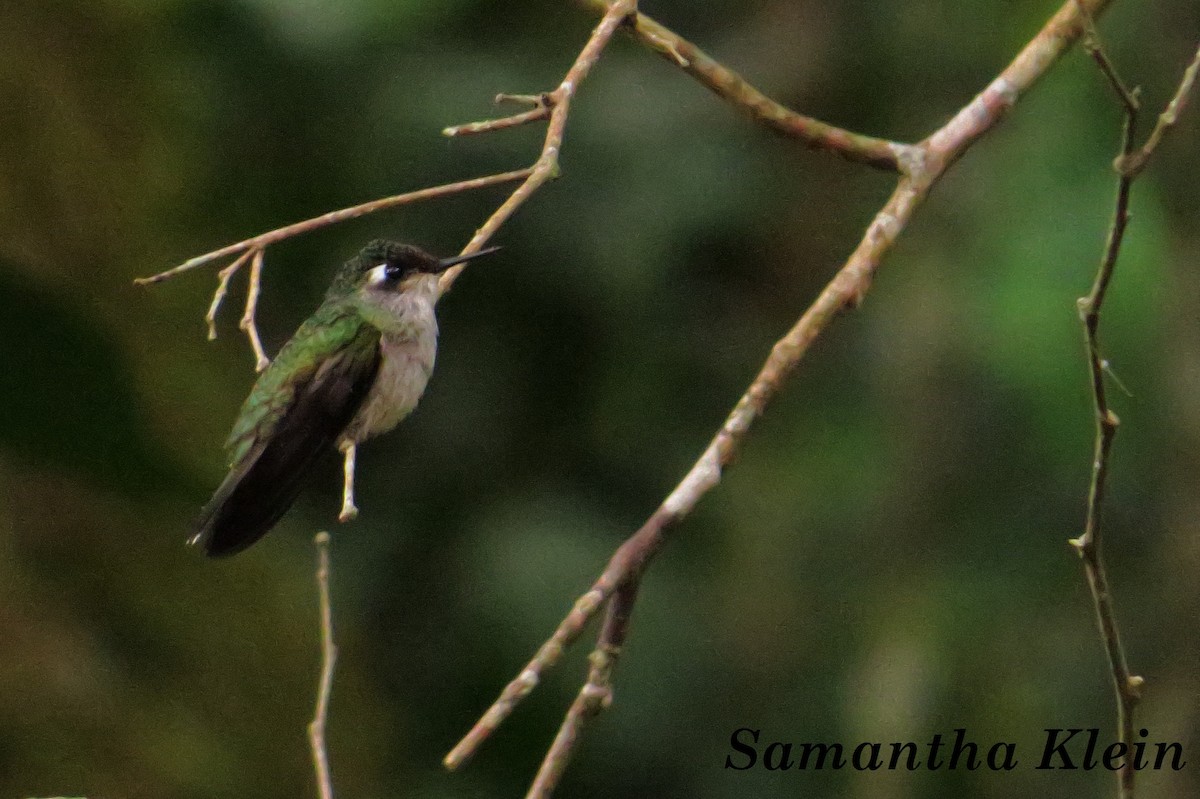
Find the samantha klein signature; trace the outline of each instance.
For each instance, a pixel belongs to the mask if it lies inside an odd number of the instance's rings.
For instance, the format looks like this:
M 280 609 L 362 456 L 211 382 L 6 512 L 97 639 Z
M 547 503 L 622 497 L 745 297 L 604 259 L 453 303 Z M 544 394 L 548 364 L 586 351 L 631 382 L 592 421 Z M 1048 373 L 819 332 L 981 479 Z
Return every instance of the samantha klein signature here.
M 1114 771 L 1124 768 L 1129 757 L 1137 770 L 1183 769 L 1186 764 L 1182 743 L 1176 742 L 1135 740 L 1130 746 L 1120 741 L 1102 743 L 1099 728 L 1044 728 L 1045 736 L 1035 758 L 1027 761 L 1019 757 L 1016 742 L 978 742 L 971 739 L 965 728 L 955 728 L 952 735 L 937 733 L 926 743 L 866 741 L 853 743 L 823 742 L 793 742 L 764 739 L 759 729 L 741 727 L 731 733 L 724 769 L 801 770 L 841 769 L 868 770 L 976 770 L 1011 771 L 1026 763 L 1039 770 L 1091 770 L 1099 768 Z M 1150 733 L 1144 728 L 1138 731 L 1138 738 L 1147 739 Z

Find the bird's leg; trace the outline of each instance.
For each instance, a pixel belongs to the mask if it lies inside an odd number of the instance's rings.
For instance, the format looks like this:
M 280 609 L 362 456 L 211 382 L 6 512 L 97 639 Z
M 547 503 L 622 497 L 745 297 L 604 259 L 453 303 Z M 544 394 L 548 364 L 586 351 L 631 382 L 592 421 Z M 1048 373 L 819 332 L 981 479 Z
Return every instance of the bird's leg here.
M 338 446 L 343 455 L 344 461 L 344 480 L 342 506 L 338 518 L 340 522 L 346 522 L 355 518 L 358 514 L 358 509 L 354 501 L 354 481 L 356 454 L 356 443 L 350 440 L 343 440 Z

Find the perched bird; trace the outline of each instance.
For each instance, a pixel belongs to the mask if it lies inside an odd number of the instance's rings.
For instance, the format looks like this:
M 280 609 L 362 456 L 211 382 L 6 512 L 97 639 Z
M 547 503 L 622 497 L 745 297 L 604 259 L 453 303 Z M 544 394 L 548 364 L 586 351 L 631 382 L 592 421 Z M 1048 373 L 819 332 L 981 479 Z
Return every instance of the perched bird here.
M 228 556 L 245 549 L 269 531 L 291 506 L 321 455 L 336 447 L 344 454 L 343 506 L 338 518 L 344 521 L 357 515 L 352 492 L 356 444 L 393 428 L 413 410 L 424 391 L 435 361 L 437 330 L 434 308 L 438 295 L 438 275 L 451 266 L 497 250 L 493 247 L 473 254 L 439 259 L 412 245 L 376 239 L 341 267 L 318 310 L 302 324 L 258 379 L 242 407 L 227 442 L 231 470 L 202 511 L 189 542 L 201 546 L 209 556 Z

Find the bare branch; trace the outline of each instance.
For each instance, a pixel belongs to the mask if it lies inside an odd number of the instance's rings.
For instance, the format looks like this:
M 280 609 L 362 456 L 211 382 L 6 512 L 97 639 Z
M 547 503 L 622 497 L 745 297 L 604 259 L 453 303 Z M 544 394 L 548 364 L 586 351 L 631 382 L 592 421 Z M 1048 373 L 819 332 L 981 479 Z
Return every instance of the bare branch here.
M 485 222 L 477 231 L 461 253 L 466 254 L 478 251 L 497 230 L 545 183 L 559 175 L 558 156 L 562 143 L 572 99 L 620 25 L 637 10 L 636 0 L 617 0 L 607 7 L 604 15 L 557 88 L 545 95 L 544 103 L 550 107 L 549 121 L 541 153 L 525 180 Z M 447 270 L 439 280 L 439 290 L 443 293 L 451 289 L 465 265 L 458 265 Z
M 724 468 L 730 464 L 745 436 L 817 338 L 843 309 L 857 308 L 869 290 L 877 268 L 937 180 L 983 134 L 995 127 L 1023 92 L 1033 85 L 1084 32 L 1083 12 L 1100 13 L 1110 0 L 1068 1 L 997 78 L 941 128 L 919 144 L 903 150 L 903 165 L 896 189 L 872 221 L 855 250 L 793 327 L 776 343 L 760 371 L 695 464 L 637 532 L 621 545 L 591 589 L 580 597 L 551 637 L 443 761 L 447 768 L 458 768 L 536 686 L 546 671 L 558 662 L 565 648 L 575 641 L 602 605 L 612 608 L 621 590 L 635 591 L 645 567 L 665 542 L 668 529 L 689 514 L 702 497 L 719 484 Z M 582 693 L 571 708 L 534 788 L 552 787 L 585 718 L 595 715 L 596 709 Z M 652 31 L 659 50 L 668 43 L 674 59 L 686 69 L 697 60 L 698 49 L 639 14 L 636 26 Z M 610 667 L 596 681 L 595 662 L 588 683 L 609 690 Z M 607 624 L 595 652 L 606 653 Z M 713 70 L 706 65 L 702 74 L 711 79 Z M 629 607 L 621 607 L 621 617 L 627 619 Z M 866 157 L 854 159 L 878 165 Z M 870 150 L 855 149 L 860 156 Z
M 588 592 L 581 596 L 550 638 L 541 647 L 517 677 L 506 686 L 500 696 L 458 744 L 443 759 L 444 766 L 451 770 L 459 768 L 500 725 L 523 699 L 537 686 L 543 674 L 559 662 L 566 649 L 576 640 L 599 609 L 605 605 L 621 583 L 640 573 L 648 560 L 664 540 L 663 531 L 672 520 L 671 516 L 660 508 L 647 522 L 616 551 L 603 572 Z
M 1100 355 L 1098 335 L 1101 309 L 1111 280 L 1128 220 L 1128 203 L 1132 177 L 1125 175 L 1119 178 L 1116 207 L 1104 254 L 1090 293 L 1077 302 L 1083 326 L 1092 385 L 1096 430 L 1084 533 L 1069 542 L 1083 561 L 1112 675 L 1118 710 L 1118 739 L 1130 748 L 1134 741 L 1133 711 L 1138 701 L 1142 678 L 1131 675 L 1121 640 L 1102 552 L 1101 511 L 1106 490 L 1111 448 L 1119 425 L 1119 418 L 1108 406 L 1105 385 L 1106 364 Z M 1134 759 L 1130 757 L 1118 772 L 1120 797 L 1132 797 L 1136 772 Z M 1136 113 L 1129 111 L 1125 131 L 1123 153 L 1130 153 Z
M 397 206 L 451 195 L 525 179 L 529 176 L 530 169 L 522 169 L 423 189 L 376 200 L 331 212 L 273 230 L 192 258 L 173 268 L 157 274 L 135 279 L 134 284 L 145 285 L 160 282 L 224 257 L 255 249 L 263 249 L 269 245 L 300 234 Z
M 597 715 L 611 704 L 611 673 L 616 661 L 616 653 L 598 647 L 590 656 L 591 666 L 587 680 L 569 709 L 550 748 L 547 753 L 527 794 L 527 799 L 543 799 L 549 797 L 561 779 L 586 721 Z
M 741 75 L 714 59 L 698 47 L 645 14 L 638 13 L 632 28 L 633 34 L 649 48 L 690 75 L 727 102 L 756 121 L 783 135 L 798 139 L 811 148 L 829 151 L 848 160 L 891 171 L 903 172 L 911 146 L 849 131 L 798 113 L 772 99 L 747 82 Z M 592 10 L 603 10 L 609 5 L 605 0 L 579 0 L 583 5 Z
M 527 799 L 548 799 L 564 773 L 585 724 L 611 706 L 613 700 L 612 677 L 628 632 L 628 624 L 638 589 L 637 580 L 630 580 L 619 588 L 609 604 L 607 617 L 596 647 L 589 656 L 589 671 L 587 679 L 568 711 L 552 744 L 545 757 L 527 794 Z
M 534 106 L 531 110 L 507 117 L 447 127 L 442 130 L 443 136 L 452 137 L 479 134 L 517 126 L 550 118 L 552 99 L 548 93 L 537 95 L 512 95 L 503 93 L 496 96 L 495 101 L 498 104 L 505 101 L 528 103 Z
M 1199 46 L 1192 60 L 1186 69 L 1174 95 L 1157 121 L 1155 127 L 1141 148 L 1135 152 L 1120 156 L 1114 164 L 1120 173 L 1135 177 L 1140 173 L 1161 142 L 1164 135 L 1175 126 L 1179 117 L 1185 109 L 1200 68 L 1200 48 Z
M 1138 90 L 1128 88 L 1117 72 L 1103 45 L 1093 18 L 1084 5 L 1080 3 L 1080 9 L 1085 25 L 1084 47 L 1107 79 L 1128 115 L 1135 117 L 1139 109 Z
M 319 596 L 322 664 L 319 681 L 314 718 L 308 728 L 310 744 L 320 799 L 333 799 L 333 791 L 325 739 L 328 710 L 337 655 L 333 634 L 332 609 L 330 595 L 330 535 L 323 530 L 314 537 L 314 544 L 317 550 L 317 561 L 316 578 Z
M 549 101 L 547 93 L 531 94 L 518 94 L 501 92 L 496 95 L 493 101 L 495 104 L 510 103 L 526 105 L 534 107 L 542 107 L 547 105 Z
M 1120 153 L 1114 162 L 1118 180 L 1114 210 L 1103 254 L 1089 294 L 1077 301 L 1083 328 L 1091 383 L 1096 430 L 1083 534 L 1068 541 L 1082 559 L 1093 602 L 1098 626 L 1107 655 L 1117 707 L 1118 736 L 1126 751 L 1134 751 L 1134 715 L 1144 680 L 1130 670 L 1121 637 L 1103 555 L 1102 509 L 1106 492 L 1111 450 L 1120 422 L 1108 403 L 1105 381 L 1108 364 L 1100 351 L 1099 332 L 1102 309 L 1112 280 L 1129 220 L 1129 207 L 1132 184 L 1154 152 L 1165 131 L 1174 125 L 1195 79 L 1200 57 L 1200 49 L 1185 72 L 1175 93 L 1146 143 L 1136 151 L 1134 142 L 1139 108 L 1136 93 L 1129 90 L 1104 52 L 1097 33 L 1089 22 L 1089 50 L 1125 110 Z M 1119 797 L 1133 799 L 1136 778 L 1136 759 L 1126 758 L 1117 773 Z

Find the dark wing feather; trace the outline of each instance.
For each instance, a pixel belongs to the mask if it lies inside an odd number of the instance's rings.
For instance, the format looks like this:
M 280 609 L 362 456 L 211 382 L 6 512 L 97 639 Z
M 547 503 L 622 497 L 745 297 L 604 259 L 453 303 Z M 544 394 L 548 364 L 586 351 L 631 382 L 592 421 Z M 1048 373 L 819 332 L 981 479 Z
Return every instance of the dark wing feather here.
M 190 543 L 201 545 L 209 556 L 230 556 L 250 546 L 272 528 L 293 503 L 320 456 L 330 450 L 358 410 L 374 382 L 380 363 L 379 332 L 356 315 L 325 314 L 310 320 L 284 348 L 256 384 L 242 409 L 229 441 L 232 458 L 231 471 L 202 511 Z

